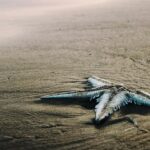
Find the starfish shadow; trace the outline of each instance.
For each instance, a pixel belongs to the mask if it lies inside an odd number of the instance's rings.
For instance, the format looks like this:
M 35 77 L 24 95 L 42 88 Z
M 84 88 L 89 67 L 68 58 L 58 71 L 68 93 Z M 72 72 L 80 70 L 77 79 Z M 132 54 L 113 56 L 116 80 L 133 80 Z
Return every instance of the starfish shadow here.
M 121 108 L 120 112 L 122 116 L 123 117 L 120 117 L 116 119 L 111 119 L 111 116 L 108 117 L 104 119 L 99 123 L 96 122 L 94 118 L 93 118 L 91 122 L 86 122 L 85 124 L 89 125 L 93 125 L 94 124 L 97 129 L 103 128 L 107 126 L 109 126 L 120 123 L 120 122 L 127 121 L 132 124 L 134 124 L 133 120 L 134 121 L 135 120 L 131 117 L 129 116 L 132 115 L 136 114 L 141 115 L 146 115 L 150 114 L 150 110 L 149 107 L 144 106 L 140 106 L 132 104 L 130 104 L 126 106 Z
M 149 107 L 140 105 L 128 104 L 130 105 L 125 106 L 127 107 L 122 107 L 121 110 L 121 114 L 124 115 L 136 114 L 143 115 L 150 114 L 150 110 Z
M 86 99 L 82 99 L 70 98 L 56 98 L 58 99 L 54 98 L 56 99 L 45 99 L 35 100 L 34 102 L 38 104 L 53 105 L 70 106 L 68 105 L 79 105 L 87 109 L 94 109 L 96 102 L 97 101 L 90 101 Z

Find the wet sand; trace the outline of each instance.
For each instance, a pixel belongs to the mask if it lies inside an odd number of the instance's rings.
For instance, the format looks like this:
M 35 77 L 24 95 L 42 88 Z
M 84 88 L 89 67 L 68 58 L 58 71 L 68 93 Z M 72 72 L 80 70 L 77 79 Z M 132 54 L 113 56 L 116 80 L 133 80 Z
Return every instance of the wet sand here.
M 70 0 L 40 0 L 37 2 L 34 0 L 25 2 L 17 0 L 12 1 L 6 0 L 5 2 L 0 1 L 0 77 L 0 149 L 18 150 L 29 149 L 55 149 L 60 150 L 78 149 L 82 150 L 115 149 L 121 149 L 126 150 L 131 149 L 146 150 L 150 150 L 150 133 L 140 131 L 131 124 L 126 121 L 118 122 L 114 120 L 124 115 L 129 115 L 136 119 L 140 127 L 150 131 L 150 123 L 149 108 L 132 106 L 125 108 L 113 115 L 107 124 L 100 128 L 96 128 L 91 121 L 94 117 L 94 109 L 88 109 L 79 103 L 65 102 L 60 103 L 54 102 L 44 103 L 40 101 L 40 97 L 44 95 L 60 91 L 75 90 L 82 90 L 87 87 L 83 83 L 89 76 L 93 75 L 113 81 L 122 83 L 131 88 L 141 89 L 150 93 L 150 10 L 150 1 L 146 0 L 104 0 L 98 1 Z

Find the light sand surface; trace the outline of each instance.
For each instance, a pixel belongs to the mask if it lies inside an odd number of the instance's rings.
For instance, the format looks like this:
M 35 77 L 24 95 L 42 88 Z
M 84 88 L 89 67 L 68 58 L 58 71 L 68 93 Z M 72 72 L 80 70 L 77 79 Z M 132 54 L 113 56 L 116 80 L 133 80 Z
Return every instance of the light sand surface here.
M 122 83 L 131 88 L 141 89 L 150 93 L 150 0 L 51 0 L 0 0 L 0 149 L 8 150 L 17 149 L 48 149 L 67 150 L 71 149 L 88 150 L 112 149 L 125 150 L 131 149 L 146 150 L 150 150 L 150 133 L 140 131 L 131 124 L 125 121 L 116 123 L 114 120 L 120 116 L 127 115 L 131 116 L 136 119 L 140 127 L 150 131 L 150 123 L 149 108 L 131 106 L 116 113 L 108 123 L 103 127 L 99 129 L 95 128 L 91 120 L 94 116 L 94 109 L 88 109 L 84 107 L 79 103 L 64 102 L 60 103 L 55 102 L 45 103 L 40 102 L 40 96 L 60 91 L 75 90 L 83 90 L 85 78 L 91 75 L 95 75 L 109 80 Z

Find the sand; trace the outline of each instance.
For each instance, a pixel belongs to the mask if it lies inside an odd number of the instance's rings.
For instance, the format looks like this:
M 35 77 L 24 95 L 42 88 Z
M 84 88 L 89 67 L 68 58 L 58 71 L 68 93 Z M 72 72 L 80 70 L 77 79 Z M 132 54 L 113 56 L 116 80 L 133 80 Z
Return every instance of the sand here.
M 122 83 L 131 88 L 139 89 L 150 92 L 150 13 L 150 1 L 146 0 L 90 0 L 86 1 L 82 0 L 38 0 L 27 1 L 13 0 L 1 0 L 0 3 L 0 67 L 0 150 L 11 150 L 38 149 L 63 150 L 76 149 L 83 150 L 117 149 L 126 150 L 131 149 L 146 150 L 150 149 L 150 133 L 140 131 L 127 121 L 117 122 L 115 120 L 122 116 L 127 115 L 132 116 L 138 123 L 140 127 L 150 131 L 150 123 L 149 108 L 129 106 L 114 114 L 111 119 L 102 128 L 96 128 L 93 124 L 92 120 L 95 116 L 93 109 L 88 109 L 79 103 L 73 102 L 64 102 L 60 103 L 52 101 L 48 103 L 44 103 L 39 100 L 41 96 L 55 92 L 71 90 L 83 90 L 86 86 L 84 82 L 88 76 L 94 75 L 116 82 Z

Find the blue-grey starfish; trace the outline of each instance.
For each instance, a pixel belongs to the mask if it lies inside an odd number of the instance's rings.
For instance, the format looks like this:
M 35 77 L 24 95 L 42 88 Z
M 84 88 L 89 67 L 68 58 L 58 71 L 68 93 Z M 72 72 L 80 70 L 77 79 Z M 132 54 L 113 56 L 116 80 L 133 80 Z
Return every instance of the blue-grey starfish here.
M 150 106 L 150 94 L 143 91 L 136 91 L 127 89 L 126 87 L 121 84 L 114 84 L 106 80 L 95 77 L 92 77 L 88 78 L 88 81 L 91 85 L 92 86 L 90 90 L 81 91 L 69 92 L 58 93 L 41 97 L 42 100 L 47 99 L 69 99 L 67 98 L 85 99 L 89 101 L 95 100 L 97 104 L 96 103 L 95 110 L 95 120 L 97 124 L 100 124 L 101 121 L 107 118 L 122 107 L 123 107 L 131 103 L 138 105 L 141 105 Z

